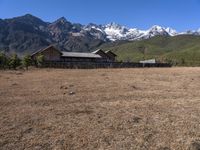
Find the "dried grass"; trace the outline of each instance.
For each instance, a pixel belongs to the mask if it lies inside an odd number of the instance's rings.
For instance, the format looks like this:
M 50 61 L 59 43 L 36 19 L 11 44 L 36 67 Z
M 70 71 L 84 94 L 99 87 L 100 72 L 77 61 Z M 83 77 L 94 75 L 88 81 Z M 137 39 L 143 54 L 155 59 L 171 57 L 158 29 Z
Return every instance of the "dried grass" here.
M 199 117 L 200 111 L 200 68 L 151 68 L 147 69 L 108 69 L 86 70 L 73 70 L 51 69 L 31 70 L 21 73 L 14 71 L 0 71 L 0 150 L 15 149 L 113 149 L 154 150 L 195 149 L 198 145 L 198 140 L 200 136 L 200 121 Z M 68 94 L 73 91 L 75 94 Z

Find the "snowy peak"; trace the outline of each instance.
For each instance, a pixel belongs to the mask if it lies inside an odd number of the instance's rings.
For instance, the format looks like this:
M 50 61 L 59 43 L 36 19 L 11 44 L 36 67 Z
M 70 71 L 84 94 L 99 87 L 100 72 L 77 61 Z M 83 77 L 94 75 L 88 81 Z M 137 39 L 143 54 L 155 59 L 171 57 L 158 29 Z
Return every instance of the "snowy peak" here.
M 105 25 L 103 29 L 106 34 L 108 39 L 112 41 L 121 40 L 135 40 L 146 39 L 159 35 L 169 36 L 173 36 L 177 35 L 177 33 L 174 29 L 170 28 L 166 28 L 156 25 L 152 26 L 150 29 L 146 30 L 141 30 L 134 28 L 130 28 L 123 26 L 120 25 L 115 23 L 111 23 L 106 25 Z
M 126 36 L 129 30 L 127 27 L 119 25 L 120 24 L 113 23 L 112 23 L 105 25 L 103 28 L 103 29 L 107 36 L 107 38 L 111 40 L 111 41 L 122 40 L 126 39 Z
M 166 33 L 167 31 L 170 36 L 174 36 L 178 35 L 178 32 L 175 30 L 169 27 L 165 29 L 166 31 Z
M 81 32 L 85 34 L 89 35 L 94 39 L 99 39 L 103 41 L 107 41 L 106 34 L 103 29 L 102 26 L 103 25 L 98 25 L 91 23 L 83 27 L 82 31 Z
M 167 28 L 156 25 L 155 25 L 149 29 L 149 31 L 150 33 L 161 34 L 161 35 L 166 34 L 167 36 L 167 34 L 171 36 L 173 36 L 177 34 L 176 30 L 173 29 L 168 27 Z
M 94 39 L 99 39 L 105 41 L 112 41 L 127 40 L 132 41 L 137 40 L 148 39 L 155 36 L 174 36 L 182 34 L 199 35 L 200 35 L 200 29 L 195 31 L 190 31 L 179 33 L 175 30 L 169 27 L 164 27 L 157 25 L 155 25 L 150 28 L 146 30 L 140 30 L 136 28 L 131 28 L 112 22 L 108 24 L 104 25 L 99 25 L 92 23 L 87 24 L 89 25 L 78 25 L 78 26 L 69 22 L 63 17 L 62 17 L 50 25 L 51 28 L 57 29 L 57 31 L 61 32 L 65 31 L 66 32 L 70 32 L 74 36 L 89 36 L 93 38 Z
M 196 30 L 187 30 L 189 31 L 179 33 L 179 35 L 195 35 L 199 36 L 200 34 L 200 29 Z
M 172 30 L 174 32 L 176 31 L 170 28 L 166 28 L 156 25 L 152 26 L 149 30 L 143 32 L 146 32 L 144 36 L 144 38 L 149 38 L 160 35 L 168 36 L 172 36 L 172 32 L 171 34 Z
M 91 23 L 83 27 L 83 29 L 89 31 L 93 30 L 97 30 L 101 32 L 104 32 L 101 25 L 98 25 Z
M 150 28 L 146 30 L 140 30 L 136 28 L 131 28 L 118 24 L 114 22 L 104 25 L 99 25 L 92 23 L 87 24 L 89 25 L 76 25 L 69 22 L 63 17 L 51 24 L 56 24 L 57 27 L 61 28 L 65 25 L 64 29 L 66 29 L 73 34 L 71 35 L 80 36 L 89 36 L 95 39 L 99 39 L 105 41 L 112 41 L 127 40 L 131 41 L 138 40 L 147 39 L 156 36 L 174 36 L 184 34 L 200 35 L 200 29 L 195 31 L 190 31 L 179 33 L 175 30 L 169 27 L 164 27 L 157 25 L 155 25 Z M 62 30 L 62 31 L 66 31 L 67 30 Z M 76 33 L 81 33 L 79 34 Z
M 156 25 L 155 25 L 153 26 L 152 26 L 149 30 L 153 32 L 162 32 L 166 30 L 160 26 Z
M 116 30 L 127 31 L 127 28 L 126 27 L 116 23 L 113 22 L 104 26 L 106 27 L 104 28 Z

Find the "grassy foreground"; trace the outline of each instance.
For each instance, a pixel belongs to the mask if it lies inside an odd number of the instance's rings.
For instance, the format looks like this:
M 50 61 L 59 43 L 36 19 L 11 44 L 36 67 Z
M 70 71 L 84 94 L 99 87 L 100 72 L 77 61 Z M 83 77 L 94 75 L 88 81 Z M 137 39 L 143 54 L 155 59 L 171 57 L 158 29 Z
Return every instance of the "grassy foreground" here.
M 72 70 L 52 69 L 30 70 L 26 72 L 14 71 L 0 71 L 0 150 L 17 149 L 90 149 L 122 149 L 145 150 L 162 150 L 195 149 L 195 147 L 200 145 L 200 121 L 199 117 L 200 111 L 200 81 L 200 68 L 149 68 L 144 69 L 108 69 L 86 70 Z

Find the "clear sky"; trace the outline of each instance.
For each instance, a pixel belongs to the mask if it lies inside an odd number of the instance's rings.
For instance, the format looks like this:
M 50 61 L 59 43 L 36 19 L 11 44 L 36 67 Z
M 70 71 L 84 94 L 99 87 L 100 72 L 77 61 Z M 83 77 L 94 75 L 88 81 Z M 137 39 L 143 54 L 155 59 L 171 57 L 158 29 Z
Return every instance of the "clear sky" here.
M 114 22 L 130 27 L 135 27 L 141 29 L 146 29 L 154 25 L 158 25 L 175 28 L 176 30 L 181 31 L 192 29 L 196 29 L 200 28 L 200 0 L 0 0 L 0 18 L 9 18 L 22 15 L 29 13 L 42 19 L 51 22 L 63 16 L 68 20 L 75 23 L 87 24 L 91 22 L 99 24 L 104 24 Z

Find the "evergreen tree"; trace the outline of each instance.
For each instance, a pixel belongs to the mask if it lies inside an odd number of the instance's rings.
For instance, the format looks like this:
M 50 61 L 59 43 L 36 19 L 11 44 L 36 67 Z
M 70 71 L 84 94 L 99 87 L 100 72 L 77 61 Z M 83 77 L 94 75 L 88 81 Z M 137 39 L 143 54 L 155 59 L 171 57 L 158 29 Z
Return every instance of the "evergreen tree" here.
M 17 55 L 18 54 L 13 54 L 9 59 L 9 67 L 15 69 L 16 69 L 16 67 L 20 66 L 21 62 L 20 64 L 20 60 Z
M 7 56 L 3 53 L 0 53 L 0 68 L 6 69 L 4 68 L 6 68 L 8 64 L 8 60 Z
M 30 55 L 25 55 L 22 61 L 23 64 L 26 68 L 28 71 L 28 67 L 32 64 L 32 60 Z
M 43 65 L 44 61 L 44 55 L 41 54 L 37 56 L 36 59 L 37 66 L 40 67 Z

